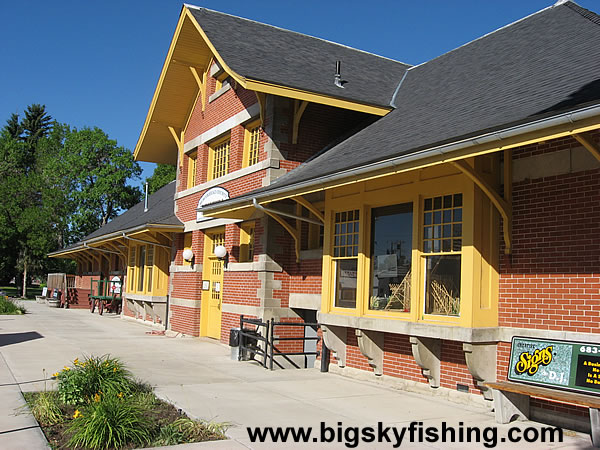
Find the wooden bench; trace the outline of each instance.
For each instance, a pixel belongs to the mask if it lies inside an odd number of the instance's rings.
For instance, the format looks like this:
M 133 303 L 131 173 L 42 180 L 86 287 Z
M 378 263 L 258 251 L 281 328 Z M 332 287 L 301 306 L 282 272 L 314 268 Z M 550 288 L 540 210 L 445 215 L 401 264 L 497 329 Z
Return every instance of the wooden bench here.
M 503 424 L 510 422 L 515 416 L 527 419 L 529 418 L 530 403 L 529 398 L 532 397 L 568 403 L 589 408 L 590 421 L 591 427 L 591 439 L 594 447 L 600 447 L 600 397 L 578 393 L 518 383 L 507 381 L 501 382 L 488 382 L 484 385 L 493 389 L 493 396 L 496 422 Z

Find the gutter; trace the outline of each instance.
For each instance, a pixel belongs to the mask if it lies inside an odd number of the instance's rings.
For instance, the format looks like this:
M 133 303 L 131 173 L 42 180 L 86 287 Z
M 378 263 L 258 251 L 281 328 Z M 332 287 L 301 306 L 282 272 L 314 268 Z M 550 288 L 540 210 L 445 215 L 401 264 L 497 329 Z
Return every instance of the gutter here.
M 67 249 L 64 249 L 53 252 L 47 254 L 48 257 L 58 256 L 64 253 L 69 253 L 89 248 L 98 250 L 98 248 L 88 246 L 88 244 L 123 237 L 122 234 L 126 233 L 134 233 L 145 229 L 160 228 L 173 229 L 173 231 L 183 230 L 183 226 L 176 225 L 154 224 L 145 224 L 124 231 L 120 230 L 109 234 L 100 236 L 83 242 L 79 246 Z
M 352 169 L 346 170 L 282 187 L 269 190 L 264 193 L 256 194 L 253 198 L 272 196 L 301 188 L 315 187 L 323 183 L 345 179 L 351 176 L 363 175 L 382 169 L 393 168 L 412 161 L 416 161 L 433 156 L 446 156 L 456 151 L 479 145 L 496 141 L 500 142 L 505 139 L 527 133 L 565 124 L 573 124 L 577 121 L 600 115 L 600 104 L 588 107 L 521 125 L 515 126 L 499 131 L 488 133 L 461 141 L 443 145 L 408 155 L 404 155 Z M 219 202 L 213 205 L 207 205 L 204 210 L 208 213 L 219 210 Z M 250 199 L 246 198 L 228 203 L 227 207 L 245 203 Z M 315 191 L 326 190 L 326 187 L 316 188 Z

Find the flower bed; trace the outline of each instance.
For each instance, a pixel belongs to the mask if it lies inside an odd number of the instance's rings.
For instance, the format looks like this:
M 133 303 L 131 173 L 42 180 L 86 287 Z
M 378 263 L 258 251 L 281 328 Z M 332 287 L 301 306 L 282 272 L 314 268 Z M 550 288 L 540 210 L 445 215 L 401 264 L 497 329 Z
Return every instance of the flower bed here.
M 51 446 L 56 449 L 103 449 L 107 448 L 128 449 L 224 439 L 225 425 L 191 420 L 171 405 L 156 398 L 149 386 L 134 380 L 130 373 L 118 359 L 107 357 L 96 357 L 92 356 L 81 361 L 75 359 L 72 365 L 53 375 L 58 381 L 58 390 L 26 393 L 25 397 L 30 409 L 42 428 Z

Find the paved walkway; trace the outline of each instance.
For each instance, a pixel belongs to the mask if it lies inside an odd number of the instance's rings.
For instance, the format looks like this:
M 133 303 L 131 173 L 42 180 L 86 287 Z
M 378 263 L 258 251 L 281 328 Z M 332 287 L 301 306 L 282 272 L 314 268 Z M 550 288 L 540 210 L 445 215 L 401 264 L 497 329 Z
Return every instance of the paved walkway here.
M 23 391 L 44 389 L 43 377 L 60 369 L 78 356 L 108 354 L 122 358 L 137 377 L 152 384 L 159 396 L 169 400 L 193 417 L 231 423 L 228 433 L 231 440 L 214 443 L 185 445 L 176 448 L 283 448 L 290 444 L 250 443 L 246 426 L 311 426 L 318 431 L 322 421 L 337 431 L 338 421 L 344 426 L 377 426 L 378 422 L 397 427 L 408 426 L 411 421 L 422 421 L 425 426 L 457 425 L 485 427 L 495 426 L 492 413 L 478 407 L 457 404 L 443 399 L 390 389 L 377 384 L 346 378 L 333 373 L 323 374 L 315 370 L 284 370 L 271 372 L 251 363 L 231 361 L 228 347 L 209 339 L 172 338 L 147 334 L 149 327 L 107 314 L 102 317 L 84 310 L 52 309 L 34 302 L 24 302 L 30 313 L 24 316 L 0 316 L 0 449 L 30 449 L 45 448 L 44 438 L 31 417 L 26 414 L 14 415 L 14 411 L 23 404 L 19 388 Z M 591 439 L 586 435 L 570 433 L 562 444 L 519 444 L 532 448 L 589 448 Z M 414 444 L 403 442 L 402 448 L 482 448 L 482 444 L 440 443 Z M 319 445 L 327 449 L 348 448 L 340 443 Z M 509 427 L 499 425 L 498 436 L 505 436 Z M 499 448 L 516 448 L 518 444 L 498 444 Z M 519 427 L 540 426 L 532 422 L 521 423 Z M 392 444 L 380 445 L 370 448 L 391 448 Z

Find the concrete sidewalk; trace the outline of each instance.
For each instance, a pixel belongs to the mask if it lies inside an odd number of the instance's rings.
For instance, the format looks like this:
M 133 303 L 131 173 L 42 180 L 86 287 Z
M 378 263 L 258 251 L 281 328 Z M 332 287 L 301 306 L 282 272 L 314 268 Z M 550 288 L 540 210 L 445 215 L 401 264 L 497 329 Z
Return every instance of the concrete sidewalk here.
M 245 428 L 259 426 L 298 426 L 311 427 L 318 433 L 322 421 L 337 431 L 339 421 L 343 427 L 358 426 L 377 427 L 377 423 L 399 427 L 407 426 L 413 421 L 422 421 L 425 427 L 446 425 L 487 427 L 496 426 L 492 413 L 483 408 L 454 403 L 443 399 L 395 390 L 374 383 L 355 380 L 331 373 L 323 374 L 315 370 L 282 370 L 271 372 L 253 363 L 230 361 L 229 347 L 208 339 L 172 338 L 147 334 L 152 328 L 108 314 L 101 317 L 84 310 L 53 309 L 33 302 L 25 302 L 30 313 L 24 316 L 0 316 L 0 374 L 2 382 L 0 397 L 2 412 L 0 435 L 0 448 L 45 448 L 38 427 L 28 428 L 34 424 L 30 416 L 13 416 L 13 412 L 22 402 L 16 379 L 23 391 L 43 389 L 43 369 L 50 375 L 77 357 L 108 354 L 121 358 L 137 377 L 152 384 L 157 394 L 181 408 L 192 417 L 230 423 L 228 434 L 231 440 L 217 443 L 193 444 L 177 448 L 283 448 L 289 444 L 267 442 L 263 444 L 251 443 Z M 586 435 L 569 433 L 562 444 L 528 443 L 526 448 L 590 448 L 590 438 Z M 401 448 L 481 448 L 483 443 L 411 443 L 404 442 Z M 348 448 L 343 443 L 319 444 L 323 448 Z M 510 426 L 498 425 L 498 437 L 505 436 Z M 518 422 L 520 428 L 542 426 L 533 422 Z M 518 444 L 499 443 L 499 448 L 516 448 Z M 377 444 L 370 448 L 391 448 L 392 444 Z

